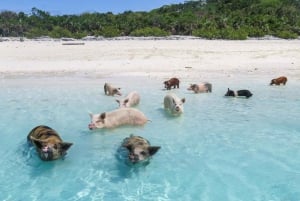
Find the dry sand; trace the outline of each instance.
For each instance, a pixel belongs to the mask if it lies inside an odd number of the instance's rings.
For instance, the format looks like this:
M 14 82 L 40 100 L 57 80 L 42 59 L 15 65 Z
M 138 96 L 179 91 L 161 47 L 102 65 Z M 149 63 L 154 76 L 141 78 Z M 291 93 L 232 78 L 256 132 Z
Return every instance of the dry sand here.
M 31 41 L 27 40 L 23 42 L 15 41 L 8 41 L 0 42 L 0 75 L 2 78 L 14 78 L 30 76 L 89 76 L 93 77 L 116 76 L 138 76 L 161 77 L 167 78 L 174 76 L 188 78 L 196 78 L 208 80 L 212 77 L 227 77 L 244 75 L 270 78 L 285 75 L 300 81 L 300 40 L 253 40 L 237 41 L 190 39 L 184 40 L 113 40 L 91 41 L 77 41 L 85 43 L 82 45 L 62 45 L 66 42 L 60 41 Z

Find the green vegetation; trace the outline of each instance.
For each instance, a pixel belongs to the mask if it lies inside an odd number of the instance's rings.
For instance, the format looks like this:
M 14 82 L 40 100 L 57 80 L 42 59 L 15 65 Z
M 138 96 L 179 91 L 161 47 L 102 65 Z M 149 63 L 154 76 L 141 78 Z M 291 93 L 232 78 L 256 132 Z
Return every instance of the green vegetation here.
M 34 38 L 42 36 L 49 36 L 54 38 L 69 37 L 78 39 L 87 36 L 101 36 L 106 37 L 129 36 L 155 36 L 184 35 L 197 36 L 210 39 L 221 39 L 242 40 L 251 37 L 262 37 L 266 35 L 271 35 L 282 38 L 289 39 L 298 38 L 300 33 L 300 0 L 209 0 L 203 1 L 188 1 L 182 4 L 169 5 L 147 12 L 137 12 L 127 11 L 121 14 L 105 13 L 84 13 L 80 15 L 70 15 L 54 16 L 45 11 L 33 8 L 30 14 L 26 14 L 22 12 L 18 13 L 10 11 L 4 11 L 0 12 L 0 36 L 5 37 L 21 37 Z

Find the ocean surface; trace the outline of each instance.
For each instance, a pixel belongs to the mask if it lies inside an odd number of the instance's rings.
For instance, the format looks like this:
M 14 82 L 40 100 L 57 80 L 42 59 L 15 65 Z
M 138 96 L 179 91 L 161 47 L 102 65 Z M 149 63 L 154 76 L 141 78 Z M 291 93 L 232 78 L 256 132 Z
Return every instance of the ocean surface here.
M 1 141 L 0 152 L 0 200 L 9 201 L 51 201 L 55 200 L 74 201 L 80 200 L 111 201 L 141 201 L 145 200 L 174 201 L 300 201 L 300 80 L 289 79 L 287 86 L 269 86 L 269 79 L 235 77 L 224 80 L 217 79 L 207 80 L 183 79 L 180 88 L 171 91 L 181 97 L 185 97 L 184 114 L 174 118 L 163 110 L 163 97 L 169 92 L 163 89 L 163 79 L 152 77 L 95 77 L 91 78 L 81 77 L 36 77 L 1 79 L 0 86 Z M 114 97 L 104 96 L 103 86 L 106 81 L 120 87 L 124 95 L 134 90 L 140 92 L 142 102 L 137 106 L 151 121 L 140 127 L 125 126 L 120 128 L 91 131 L 87 128 L 90 121 L 89 112 L 100 113 L 118 108 Z M 47 125 L 56 130 L 64 141 L 74 143 L 65 158 L 49 162 L 41 161 L 33 148 L 27 144 L 26 138 L 31 129 L 38 125 Z M 118 149 L 123 139 L 131 134 L 139 135 L 148 139 L 153 145 L 162 147 L 153 157 L 148 165 L 128 165 Z M 194 94 L 186 90 L 190 83 L 196 83 L 202 81 L 210 81 L 213 85 L 213 93 L 203 94 Z M 228 87 L 232 89 L 249 89 L 254 95 L 249 99 L 223 97 Z

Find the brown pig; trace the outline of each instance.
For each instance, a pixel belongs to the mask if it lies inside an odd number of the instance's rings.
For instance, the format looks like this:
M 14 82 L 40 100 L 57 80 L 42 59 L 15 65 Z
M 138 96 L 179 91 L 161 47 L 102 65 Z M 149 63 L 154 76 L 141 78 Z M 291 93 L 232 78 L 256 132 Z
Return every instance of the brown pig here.
M 274 85 L 272 84 L 278 85 L 282 84 L 285 85 L 287 81 L 287 77 L 283 76 L 276 78 L 271 80 L 270 85 Z
M 176 87 L 179 88 L 179 83 L 180 83 L 179 79 L 174 77 L 175 78 L 172 78 L 164 82 L 165 88 L 168 90 L 172 89 L 171 88 L 171 87 L 176 88 Z

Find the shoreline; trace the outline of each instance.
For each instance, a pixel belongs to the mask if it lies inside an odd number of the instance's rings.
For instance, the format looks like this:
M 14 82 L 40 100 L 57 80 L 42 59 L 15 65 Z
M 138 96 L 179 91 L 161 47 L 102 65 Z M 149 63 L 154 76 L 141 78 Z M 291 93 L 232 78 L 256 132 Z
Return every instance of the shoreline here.
M 300 40 L 286 40 L 280 39 L 268 40 L 254 39 L 233 41 L 231 40 L 211 40 L 186 38 L 182 40 L 169 40 L 165 39 L 157 40 L 114 40 L 84 41 L 84 45 L 63 45 L 64 41 L 39 41 L 25 40 L 24 42 L 12 41 L 5 41 L 0 43 L 0 77 L 6 79 L 11 79 L 37 77 L 85 77 L 136 76 L 159 77 L 167 78 L 172 77 L 197 78 L 207 80 L 213 77 L 226 77 L 244 75 L 263 77 L 275 77 L 283 75 L 300 80 Z

